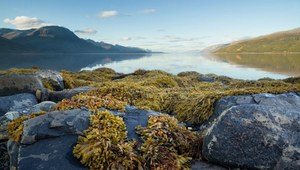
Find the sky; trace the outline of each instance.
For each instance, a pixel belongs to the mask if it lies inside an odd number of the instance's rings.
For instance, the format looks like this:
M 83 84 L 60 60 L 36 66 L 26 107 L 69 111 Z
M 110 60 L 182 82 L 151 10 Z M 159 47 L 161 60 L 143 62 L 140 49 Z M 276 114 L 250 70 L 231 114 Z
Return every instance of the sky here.
M 80 37 L 86 39 L 92 39 L 96 41 L 102 41 L 114 44 L 139 47 L 156 51 L 170 52 L 175 51 L 197 51 L 212 45 L 225 43 L 254 37 L 280 31 L 288 30 L 300 27 L 300 0 L 46 0 L 0 0 L 0 28 L 4 28 L 27 29 L 50 25 L 57 25 L 65 27 L 73 31 Z

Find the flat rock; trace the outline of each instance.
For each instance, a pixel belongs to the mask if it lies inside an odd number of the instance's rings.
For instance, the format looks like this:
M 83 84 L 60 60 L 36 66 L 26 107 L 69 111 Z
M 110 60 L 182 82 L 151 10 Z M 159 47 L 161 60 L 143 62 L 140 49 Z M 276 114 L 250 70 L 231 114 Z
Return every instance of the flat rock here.
M 4 115 L 6 112 L 13 111 L 17 111 L 21 113 L 25 110 L 38 103 L 36 97 L 32 94 L 28 93 L 24 93 L 22 94 L 18 94 L 10 96 L 6 96 L 0 97 L 0 116 Z
M 227 98 L 228 101 L 235 101 L 233 102 L 228 102 L 228 108 L 224 104 L 224 109 L 213 125 L 208 129 L 208 133 L 204 140 L 202 154 L 209 161 L 224 165 L 250 169 L 300 169 L 300 97 L 295 93 L 286 93 L 277 95 L 269 94 L 261 94 L 249 95 L 250 98 L 243 96 L 242 97 L 236 96 Z M 237 105 L 231 104 L 240 101 Z
M 88 92 L 89 91 L 94 89 L 96 88 L 90 87 L 77 87 L 79 88 L 70 89 L 66 89 L 62 91 L 57 91 L 49 92 L 49 100 L 54 102 L 58 102 L 64 99 L 72 99 L 70 98 L 80 93 Z
M 30 119 L 24 122 L 24 126 L 23 133 L 21 141 L 22 144 L 31 144 L 36 142 L 42 139 L 56 137 L 71 134 L 75 134 L 77 135 L 82 134 L 83 131 L 88 128 L 89 124 L 89 116 L 91 113 L 85 110 L 77 109 L 72 110 L 62 111 L 57 111 L 51 112 L 41 116 L 35 117 L 37 118 Z
M 73 155 L 73 146 L 77 143 L 78 135 L 67 135 L 65 136 L 61 136 L 53 138 L 45 139 L 39 141 L 31 145 L 23 145 L 19 148 L 18 169 L 23 170 L 28 170 L 26 169 L 35 170 L 39 170 L 44 169 L 55 170 L 59 169 L 70 170 L 76 170 L 89 169 L 83 166 Z

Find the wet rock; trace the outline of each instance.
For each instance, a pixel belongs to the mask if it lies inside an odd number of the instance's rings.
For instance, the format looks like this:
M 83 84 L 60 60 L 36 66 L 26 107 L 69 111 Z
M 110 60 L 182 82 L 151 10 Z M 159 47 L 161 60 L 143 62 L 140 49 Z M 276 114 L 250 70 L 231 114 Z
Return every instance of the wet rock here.
M 16 94 L 16 95 L 0 97 L 0 116 L 1 116 L 10 111 L 17 111 L 20 113 L 34 105 L 37 104 L 37 101 L 36 97 L 32 94 L 26 93 L 22 93 L 24 94 Z
M 18 165 L 18 160 L 19 148 L 19 144 L 16 143 L 16 142 L 9 140 L 7 142 L 7 149 L 9 156 L 10 160 L 9 158 L 10 165 L 9 163 L 10 167 L 11 170 L 13 169 L 17 169 Z
M 265 94 L 261 94 L 249 95 L 248 97 L 240 96 L 228 97 L 228 105 L 222 102 L 224 110 L 221 113 L 214 124 L 208 130 L 207 136 L 205 137 L 202 152 L 204 157 L 209 161 L 224 165 L 243 168 L 254 169 L 300 169 L 300 97 L 295 93 L 287 93 L 279 95 Z
M 96 88 L 90 87 L 79 87 L 77 88 L 72 89 L 68 89 L 61 91 L 56 91 L 50 92 L 49 96 L 49 100 L 54 102 L 58 102 L 64 99 L 69 99 L 74 96 L 80 93 L 88 92 L 89 91 L 94 89 Z
M 59 72 L 51 70 L 41 70 L 36 73 L 39 78 L 45 83 L 49 84 L 53 89 L 53 90 L 58 91 L 63 90 L 64 88 L 63 78 L 61 74 Z

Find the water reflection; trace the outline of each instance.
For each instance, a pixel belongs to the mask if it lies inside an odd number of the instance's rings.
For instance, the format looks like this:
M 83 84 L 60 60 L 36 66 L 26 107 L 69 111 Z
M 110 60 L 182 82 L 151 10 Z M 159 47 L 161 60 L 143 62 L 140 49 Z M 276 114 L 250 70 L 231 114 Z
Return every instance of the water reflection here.
M 74 71 L 78 71 L 84 67 L 88 67 L 96 65 L 104 65 L 108 63 L 115 62 L 123 60 L 128 60 L 137 59 L 143 57 L 151 56 L 151 54 L 101 54 L 96 54 L 0 54 L 0 58 L 1 60 L 0 65 L 0 69 L 19 68 L 30 68 L 34 66 L 45 69 L 61 70 L 64 69 Z
M 155 69 L 163 70 L 175 74 L 185 71 L 196 71 L 203 74 L 214 73 L 212 74 L 223 75 L 235 78 L 244 79 L 257 79 L 265 77 L 280 79 L 290 76 L 300 76 L 300 56 L 296 55 L 281 56 L 271 55 L 236 55 L 214 56 L 198 53 L 159 53 L 155 54 L 76 54 L 10 54 L 8 55 L 0 54 L 0 69 L 19 68 L 28 68 L 35 66 L 46 69 L 62 70 L 63 69 L 74 71 L 85 70 L 91 70 L 102 67 L 108 67 L 122 73 L 130 73 L 138 69 L 154 70 Z
M 213 57 L 223 62 L 227 62 L 231 64 L 240 65 L 246 67 L 256 68 L 259 69 L 271 72 L 288 75 L 291 76 L 300 76 L 300 54 L 288 54 L 284 55 L 280 54 L 219 54 L 217 55 L 212 55 L 209 57 Z

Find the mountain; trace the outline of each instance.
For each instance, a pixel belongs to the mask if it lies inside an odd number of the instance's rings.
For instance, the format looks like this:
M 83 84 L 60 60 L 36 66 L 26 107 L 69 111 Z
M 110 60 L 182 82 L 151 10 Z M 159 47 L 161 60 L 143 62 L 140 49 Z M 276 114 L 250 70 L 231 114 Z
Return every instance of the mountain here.
M 145 53 L 150 52 L 152 51 L 141 49 L 142 48 L 132 47 L 127 47 L 119 45 L 113 45 L 108 43 L 102 42 L 104 41 L 98 42 L 94 41 L 90 39 L 89 39 L 85 41 L 89 42 L 94 45 L 105 49 L 108 51 L 113 51 L 117 53 L 123 53 L 121 52 L 130 53 Z
M 234 42 L 214 50 L 215 53 L 279 53 L 300 52 L 300 28 L 297 29 L 275 33 L 268 35 L 262 36 L 255 38 L 242 41 Z
M 39 52 L 68 53 L 128 53 L 128 51 L 131 51 L 132 47 L 124 47 L 123 49 L 119 50 L 112 48 L 107 48 L 104 46 L 98 45 L 98 42 L 93 41 L 93 44 L 91 41 L 93 40 L 85 40 L 78 37 L 73 32 L 66 28 L 58 26 L 46 26 L 38 29 L 22 30 L 8 29 L 6 28 L 0 29 L 0 40 L 1 44 L 0 48 L 0 52 Z M 140 49 L 132 52 L 147 52 L 146 50 Z M 133 49 L 138 49 L 137 47 Z

